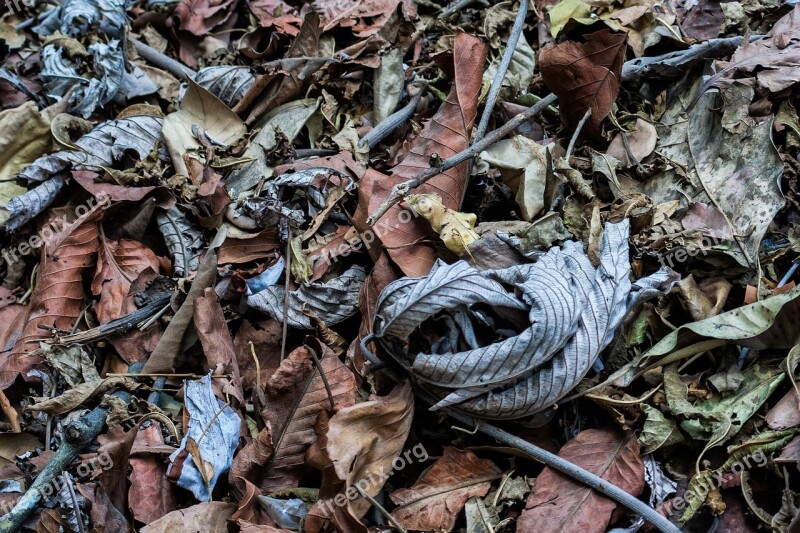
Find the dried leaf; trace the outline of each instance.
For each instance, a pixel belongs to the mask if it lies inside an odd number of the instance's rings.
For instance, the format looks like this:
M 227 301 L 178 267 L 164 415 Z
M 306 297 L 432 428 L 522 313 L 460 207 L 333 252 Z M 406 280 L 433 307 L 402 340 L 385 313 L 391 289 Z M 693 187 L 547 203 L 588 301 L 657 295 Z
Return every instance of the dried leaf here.
M 626 34 L 615 34 L 607 30 L 601 30 L 583 36 L 586 42 L 565 41 L 553 47 L 541 50 L 539 59 L 540 67 L 545 83 L 559 98 L 559 106 L 563 123 L 568 130 L 573 130 L 589 108 L 593 111 L 583 130 L 591 136 L 596 137 L 600 134 L 600 126 L 603 120 L 609 113 L 619 91 L 622 65 L 624 61 L 627 38 Z
M 432 229 L 438 233 L 448 249 L 456 253 L 461 253 L 471 244 L 480 238 L 473 230 L 477 217 L 473 214 L 460 212 L 446 208 L 442 203 L 438 194 L 433 193 L 429 194 L 416 194 L 405 197 L 405 201 L 421 216 L 430 222 Z
M 489 460 L 477 458 L 470 450 L 460 450 L 446 445 L 442 457 L 433 464 L 411 488 L 394 491 L 389 497 L 399 507 L 392 511 L 392 515 L 399 524 L 408 529 L 428 531 L 433 530 L 452 530 L 458 517 L 468 499 L 474 496 L 484 497 L 488 492 L 492 481 L 499 478 L 503 472 Z
M 177 531 L 194 531 L 206 533 L 227 533 L 227 519 L 236 511 L 236 506 L 230 503 L 218 502 L 203 502 L 184 509 L 174 511 L 147 525 L 140 530 L 143 533 L 173 533 Z
M 543 533 L 567 531 L 598 532 L 605 532 L 617 503 L 584 486 L 546 466 L 544 471 L 539 475 L 518 522 L 518 528 L 524 531 L 537 531 Z M 612 430 L 589 429 L 583 431 L 561 448 L 559 456 L 614 484 L 634 496 L 638 496 L 644 488 L 644 466 L 635 437 L 631 434 L 623 436 Z
M 159 229 L 173 258 L 176 275 L 185 276 L 197 270 L 200 264 L 200 257 L 203 245 L 203 234 L 201 230 L 191 223 L 183 213 L 176 206 L 164 211 L 157 212 L 156 217 Z

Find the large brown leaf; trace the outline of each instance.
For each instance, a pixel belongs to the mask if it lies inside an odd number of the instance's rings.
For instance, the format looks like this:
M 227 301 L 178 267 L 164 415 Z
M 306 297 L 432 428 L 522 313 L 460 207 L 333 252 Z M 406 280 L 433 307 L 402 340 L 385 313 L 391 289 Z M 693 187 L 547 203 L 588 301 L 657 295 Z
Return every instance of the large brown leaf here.
M 301 347 L 289 354 L 271 378 L 267 388 L 269 395 L 263 417 L 271 424 L 274 454 L 263 474 L 262 490 L 273 491 L 295 486 L 305 471 L 304 456 L 309 445 L 316 440 L 314 426 L 320 413 L 324 411 L 337 411 L 355 404 L 356 384 L 352 372 L 335 356 L 331 350 L 320 343 L 314 343 L 313 347 Z M 312 365 L 308 349 L 314 349 L 320 357 L 320 369 Z M 323 378 L 321 372 L 325 375 L 332 397 L 333 407 Z
M 619 92 L 622 66 L 625 58 L 627 35 L 623 33 L 615 34 L 608 30 L 602 30 L 584 36 L 587 42 L 566 41 L 540 52 L 539 60 L 542 76 L 547 85 L 559 98 L 559 107 L 564 125 L 571 132 L 589 108 L 593 111 L 583 130 L 591 136 L 599 135 L 601 122 L 608 115 Z
M 410 384 L 406 382 L 396 386 L 389 395 L 381 397 L 373 397 L 369 400 L 341 410 L 330 419 L 327 446 L 328 454 L 333 463 L 336 475 L 350 490 L 356 482 L 363 491 L 373 497 L 380 491 L 393 469 L 392 463 L 401 453 L 410 430 L 414 411 L 414 400 Z M 360 496 L 349 502 L 345 508 L 336 507 L 357 520 L 364 516 L 371 505 Z
M 589 487 L 546 467 L 537 479 L 518 524 L 518 531 L 536 531 L 542 533 L 569 531 L 578 531 L 582 533 L 604 533 L 617 504 Z M 632 433 L 623 436 L 613 430 L 603 429 L 589 429 L 580 433 L 560 450 L 558 455 L 612 483 L 634 496 L 638 496 L 644 488 L 644 465 L 640 455 L 638 441 Z
M 99 254 L 96 273 L 91 286 L 92 293 L 100 298 L 95 307 L 95 312 L 101 325 L 121 317 L 137 309 L 134 298 L 141 284 L 157 276 L 160 266 L 157 256 L 139 241 L 124 239 L 117 241 L 109 240 L 101 235 L 99 241 Z M 124 360 L 128 362 L 144 360 L 154 348 L 161 333 L 160 324 L 145 331 L 134 331 L 119 337 L 113 337 L 110 341 Z
M 420 478 L 411 488 L 397 490 L 389 496 L 399 507 L 392 512 L 392 516 L 406 529 L 427 531 L 444 529 L 452 530 L 458 517 L 469 498 L 474 496 L 483 497 L 488 493 L 492 481 L 500 477 L 502 472 L 492 461 L 478 458 L 470 450 L 461 450 L 451 447 L 445 447 L 442 457 L 429 469 Z
M 41 325 L 71 332 L 84 306 L 83 278 L 95 263 L 95 257 L 98 247 L 98 227 L 96 221 L 86 221 L 70 233 L 54 251 L 42 247 L 41 261 L 35 284 L 35 288 L 24 320 L 25 325 L 10 354 L 0 360 L 0 389 L 7 389 L 20 374 L 27 379 L 27 373 L 33 366 L 41 361 L 41 356 L 26 356 L 27 353 L 38 348 L 38 341 L 49 336 L 47 331 L 40 328 Z
M 355 218 L 361 222 L 388 197 L 393 186 L 412 178 L 429 168 L 431 155 L 435 154 L 445 159 L 469 147 L 470 132 L 477 113 L 478 100 L 487 48 L 479 39 L 460 32 L 454 39 L 454 84 L 446 100 L 414 141 L 407 155 L 387 176 L 370 168 L 359 185 L 359 208 Z M 414 216 L 399 205 L 395 205 L 369 230 L 362 225 L 360 232 L 372 231 L 381 241 L 392 259 L 407 276 L 416 277 L 425 275 L 429 272 L 436 258 L 435 248 L 431 245 L 419 243 L 421 239 L 434 238 L 428 222 Z M 438 193 L 446 208 L 459 210 L 467 183 L 468 164 L 465 162 L 438 175 L 416 189 L 417 193 Z

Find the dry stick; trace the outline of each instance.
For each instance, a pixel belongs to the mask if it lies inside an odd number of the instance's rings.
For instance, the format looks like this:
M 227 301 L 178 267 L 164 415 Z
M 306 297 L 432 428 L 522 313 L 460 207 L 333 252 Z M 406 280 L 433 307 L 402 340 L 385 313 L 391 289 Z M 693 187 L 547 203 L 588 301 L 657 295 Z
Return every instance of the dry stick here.
M 569 159 L 573 151 L 576 142 L 585 124 L 591 116 L 592 111 L 589 107 L 577 125 L 572 137 L 569 143 L 564 160 L 569 164 Z
M 537 116 L 547 107 L 556 102 L 557 98 L 554 94 L 550 94 L 522 113 L 516 116 L 502 126 L 492 131 L 485 137 L 468 148 L 442 161 L 439 166 L 427 169 L 416 177 L 393 187 L 390 196 L 367 218 L 367 224 L 372 225 L 380 218 L 394 205 L 398 203 L 413 189 L 428 181 L 435 176 L 463 162 L 468 160 L 524 123 Z
M 660 532 L 665 533 L 681 533 L 680 529 L 648 505 L 615 485 L 584 469 L 558 456 L 479 419 L 475 419 L 460 412 L 444 409 L 449 416 L 467 425 L 476 425 L 477 430 L 499 441 L 522 451 L 533 458 L 569 477 L 582 483 L 640 515 Z
M 0 518 L 0 533 L 12 533 L 18 531 L 26 519 L 36 508 L 43 498 L 44 488 L 52 483 L 69 465 L 80 452 L 100 434 L 105 425 L 106 415 L 106 406 L 98 406 L 86 415 L 76 419 L 64 427 L 64 438 L 59 448 L 25 493 L 10 512 Z M 111 393 L 127 403 L 130 399 L 130 394 L 122 389 Z M 139 363 L 135 363 L 130 366 L 132 371 L 138 371 L 143 365 Z
M 508 69 L 515 51 L 524 26 L 525 20 L 528 10 L 528 0 L 521 0 L 520 6 L 500 64 L 493 80 L 487 97 L 482 115 L 474 137 L 473 143 L 481 140 L 485 135 L 491 115 Z
M 443 10 L 442 11 L 439 18 L 444 19 L 450 16 L 456 12 L 468 6 L 477 0 L 460 0 Z
M 127 38 L 134 46 L 138 54 L 147 61 L 186 81 L 193 80 L 197 73 L 185 65 L 167 56 L 146 44 L 132 37 Z

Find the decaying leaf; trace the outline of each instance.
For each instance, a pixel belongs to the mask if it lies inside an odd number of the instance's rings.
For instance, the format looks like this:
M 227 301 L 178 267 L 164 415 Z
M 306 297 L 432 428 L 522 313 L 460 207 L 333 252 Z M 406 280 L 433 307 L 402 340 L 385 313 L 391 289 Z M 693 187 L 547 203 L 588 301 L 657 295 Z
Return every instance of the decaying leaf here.
M 386 287 L 378 301 L 373 328 L 374 335 L 422 386 L 435 392 L 442 400 L 437 407 L 455 404 L 458 409 L 488 418 L 518 418 L 530 415 L 549 407 L 568 392 L 589 369 L 602 349 L 610 343 L 618 326 L 630 308 L 643 299 L 657 295 L 672 284 L 672 278 L 664 269 L 631 285 L 627 240 L 628 221 L 606 225 L 601 252 L 601 267 L 595 270 L 579 243 L 567 242 L 562 249 L 553 248 L 536 263 L 480 273 L 463 262 L 447 265 L 440 264 L 425 278 L 399 280 Z M 465 338 L 456 344 L 446 337 L 434 345 L 432 353 L 402 354 L 409 335 L 427 319 L 444 313 L 454 326 L 458 322 Z M 491 306 L 498 314 L 525 324 L 519 333 L 508 334 L 494 343 L 482 346 L 476 342 L 472 320 L 486 321 L 470 307 L 478 302 Z M 519 300 L 498 282 L 514 286 L 521 296 Z M 515 312 L 526 309 L 527 319 Z M 487 288 L 480 291 L 476 278 Z
M 412 487 L 393 492 L 390 497 L 398 507 L 391 514 L 400 525 L 413 530 L 452 530 L 459 514 L 470 497 L 486 495 L 490 488 L 491 482 L 501 476 L 501 471 L 490 460 L 480 459 L 468 450 L 463 450 L 445 446 L 442 458 L 432 465 Z
M 433 193 L 425 195 L 409 195 L 404 200 L 421 216 L 430 222 L 433 229 L 451 251 L 458 253 L 462 252 L 471 244 L 480 238 L 473 230 L 476 220 L 476 215 L 467 213 L 462 213 L 448 209 L 442 204 L 439 195 Z
M 546 467 L 538 477 L 518 522 L 518 527 L 526 531 L 556 532 L 565 531 L 604 532 L 616 506 L 615 502 L 579 484 L 550 468 Z M 644 487 L 644 468 L 637 441 L 631 434 L 621 435 L 612 430 L 598 430 L 590 429 L 580 433 L 559 450 L 559 456 L 572 462 L 613 483 L 634 496 L 640 495 Z

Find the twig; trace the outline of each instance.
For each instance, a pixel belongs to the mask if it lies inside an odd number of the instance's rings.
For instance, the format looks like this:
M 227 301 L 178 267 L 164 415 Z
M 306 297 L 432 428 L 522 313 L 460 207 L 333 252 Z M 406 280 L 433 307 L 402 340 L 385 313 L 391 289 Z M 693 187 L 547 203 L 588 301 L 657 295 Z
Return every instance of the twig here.
M 528 0 L 521 0 L 518 12 L 500 64 L 491 85 L 480 121 L 475 134 L 473 142 L 477 142 L 483 138 L 486 132 L 491 115 L 508 69 L 515 51 L 524 26 L 525 20 L 528 10 Z
M 286 350 L 288 334 L 288 320 L 289 298 L 289 294 L 291 270 L 291 256 L 292 252 L 291 248 L 292 236 L 292 229 L 288 227 L 288 233 L 286 250 L 285 267 L 284 297 L 283 306 L 283 311 L 282 338 L 281 345 L 280 362 L 283 362 L 286 354 Z
M 450 16 L 456 12 L 468 6 L 477 0 L 459 0 L 450 6 L 444 9 L 441 13 L 439 18 L 444 19 Z
M 100 434 L 105 425 L 106 417 L 106 406 L 100 406 L 95 408 L 86 415 L 78 418 L 69 423 L 64 429 L 64 439 L 54 455 L 11 511 L 0 518 L 0 533 L 12 533 L 18 531 L 26 519 L 36 508 L 42 500 L 45 487 L 52 484 L 55 479 L 65 470 L 77 455 Z M 119 390 L 112 393 L 127 403 L 130 399 L 130 394 L 124 390 Z M 141 369 L 142 363 L 135 363 L 130 366 L 133 371 Z
M 398 203 L 413 189 L 419 186 L 448 169 L 468 160 L 524 123 L 537 116 L 547 107 L 556 102 L 558 98 L 554 94 L 550 94 L 522 113 L 516 116 L 502 126 L 492 131 L 485 137 L 468 148 L 442 161 L 440 165 L 427 169 L 416 177 L 405 182 L 394 186 L 389 196 L 367 219 L 367 225 L 373 225 L 393 206 Z
M 358 146 L 362 147 L 366 144 L 370 149 L 377 145 L 399 127 L 404 124 L 410 119 L 414 112 L 428 85 L 424 84 L 416 94 L 411 99 L 407 105 L 387 117 L 371 130 L 359 141 Z
M 606 496 L 641 516 L 659 531 L 663 533 L 678 533 L 682 531 L 648 505 L 615 485 L 584 469 L 558 456 L 509 433 L 482 420 L 477 420 L 478 430 L 498 441 L 513 447 L 550 467 Z M 476 420 L 471 417 L 449 409 L 444 409 L 449 416 L 466 424 L 475 424 Z
M 672 52 L 658 56 L 637 58 L 624 63 L 621 78 L 623 82 L 636 82 L 657 71 L 666 77 L 676 77 L 681 74 L 680 69 L 687 67 L 693 63 L 711 57 L 719 57 L 730 54 L 741 44 L 743 37 L 738 36 L 727 38 L 711 39 L 701 43 L 694 44 L 685 50 Z M 751 42 L 763 38 L 762 34 L 749 37 Z M 673 75 L 670 71 L 674 71 Z
M 401 533 L 407 533 L 406 529 L 402 527 L 386 509 L 382 506 L 372 497 L 368 494 L 356 483 L 352 485 L 374 508 L 384 516 L 391 525 Z
M 146 44 L 132 37 L 127 38 L 133 45 L 139 55 L 144 59 L 153 64 L 186 81 L 193 80 L 197 73 L 193 70 L 178 61 L 167 56 Z
M 67 472 L 63 472 L 61 477 L 68 490 L 72 502 L 75 515 L 75 518 L 79 528 L 79 533 L 85 533 L 82 516 L 80 511 L 80 507 L 75 490 L 71 475 Z
M 565 161 L 569 162 L 569 159 L 573 151 L 576 142 L 585 124 L 591 116 L 592 112 L 590 107 L 585 113 L 577 125 L 572 137 L 569 143 L 566 153 L 565 157 Z

